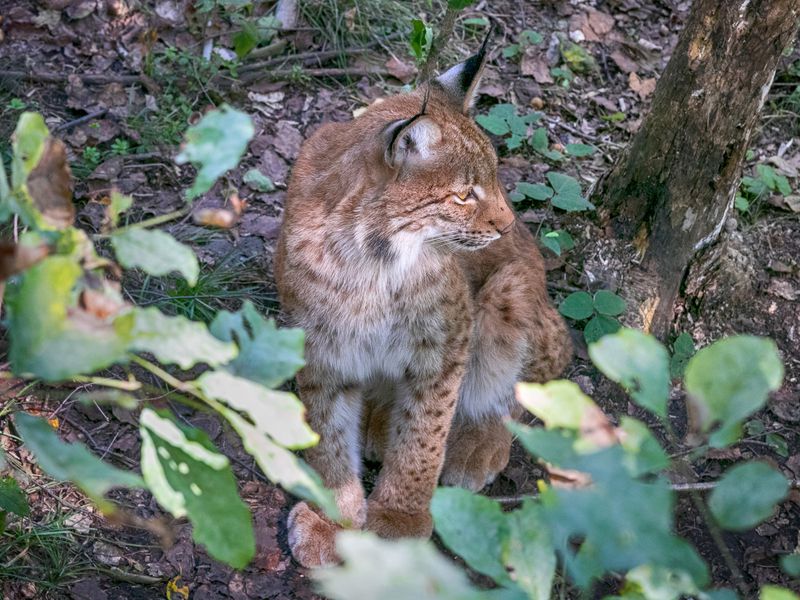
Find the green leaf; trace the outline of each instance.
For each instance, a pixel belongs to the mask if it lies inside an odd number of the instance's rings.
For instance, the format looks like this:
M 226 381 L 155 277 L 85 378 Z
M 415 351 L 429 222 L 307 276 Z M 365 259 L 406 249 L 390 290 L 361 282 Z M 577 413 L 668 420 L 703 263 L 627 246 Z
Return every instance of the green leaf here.
M 609 571 L 624 572 L 648 564 L 690 575 L 696 585 L 704 587 L 708 581 L 707 567 L 691 545 L 673 534 L 674 495 L 663 478 L 648 483 L 633 478 L 625 465 L 625 452 L 620 446 L 613 446 L 590 454 L 578 455 L 560 452 L 564 461 L 555 461 L 552 453 L 547 460 L 562 468 L 579 470 L 588 474 L 593 482 L 590 487 L 579 489 L 546 488 L 541 495 L 542 517 L 551 533 L 555 548 L 560 552 L 575 583 L 586 589 L 594 579 Z M 582 540 L 576 553 L 572 542 L 577 539 Z M 524 444 L 532 440 L 520 437 Z
M 783 436 L 777 433 L 769 433 L 765 437 L 766 442 L 776 453 L 785 458 L 789 457 L 789 450 L 787 441 Z
M 751 529 L 772 515 L 776 505 L 786 497 L 789 489 L 788 483 L 783 475 L 765 463 L 754 461 L 736 465 L 727 470 L 710 495 L 708 502 L 709 509 L 719 525 L 728 530 L 740 531 Z
M 587 344 L 592 344 L 596 342 L 606 335 L 617 332 L 621 327 L 620 323 L 615 319 L 604 315 L 595 315 L 586 325 L 584 329 L 584 338 Z
M 18 482 L 14 478 L 9 476 L 0 478 L 0 511 L 5 511 L 13 513 L 23 517 L 29 514 L 29 507 L 26 496 L 19 486 Z
M 754 336 L 740 335 L 721 340 L 697 352 L 687 365 L 684 380 L 693 417 L 693 426 L 703 433 L 707 433 L 718 423 L 720 428 L 710 435 L 710 444 L 715 447 L 725 446 L 737 439 L 741 421 L 764 406 L 769 392 L 779 388 L 783 379 L 783 366 L 780 360 L 775 343 L 771 340 Z
M 543 245 L 552 251 L 559 257 L 561 253 L 561 246 L 559 243 L 558 236 L 557 232 L 547 232 L 543 230 L 540 233 L 540 240 Z
M 514 580 L 528 595 L 531 600 L 550 600 L 556 566 L 556 556 L 548 530 L 543 520 L 539 504 L 526 500 L 520 509 L 507 514 L 508 526 L 508 540 L 503 562 L 512 570 Z
M 540 231 L 540 239 L 544 245 L 552 250 L 555 254 L 560 256 L 561 252 L 572 249 L 575 245 L 574 241 L 570 234 L 565 230 L 550 231 L 546 228 Z
M 130 314 L 124 314 L 110 322 L 77 311 L 75 289 L 82 271 L 74 258 L 67 256 L 51 256 L 25 271 L 15 283 L 9 284 L 6 295 L 9 333 L 11 342 L 9 355 L 13 371 L 18 374 L 30 374 L 48 381 L 63 380 L 79 374 L 90 373 L 125 360 L 132 320 Z
M 382 540 L 372 533 L 356 531 L 342 531 L 337 536 L 336 542 L 337 554 L 344 560 L 342 565 L 314 571 L 312 575 L 324 595 L 333 600 L 459 600 L 477 600 L 485 598 L 485 593 L 471 587 L 465 574 L 437 551 L 430 542 L 416 539 Z
M 766 585 L 761 588 L 759 598 L 761 600 L 800 600 L 800 597 L 793 592 L 787 589 L 770 585 Z
M 626 302 L 621 297 L 614 293 L 607 290 L 600 290 L 595 293 L 593 302 L 595 310 L 599 313 L 610 316 L 617 316 L 623 313 L 627 309 Z
M 779 173 L 771 166 L 763 164 L 756 165 L 756 170 L 760 178 L 767 187 L 772 191 L 777 192 L 785 196 L 789 195 L 793 192 L 787 178 Z
M 594 364 L 610 379 L 620 384 L 638 405 L 651 411 L 663 419 L 667 416 L 666 412 L 670 381 L 669 372 L 669 356 L 666 350 L 655 338 L 640 331 L 627 328 L 606 336 L 589 346 L 589 354 Z
M 501 136 L 512 132 L 509 123 L 509 119 L 515 117 L 515 107 L 510 104 L 499 104 L 492 107 L 487 115 L 478 115 L 475 120 L 483 127 L 492 134 Z
M 699 594 L 698 587 L 687 573 L 650 565 L 643 565 L 631 570 L 626 575 L 625 591 L 641 594 L 641 598 L 647 599 L 670 600 L 678 600 L 689 597 L 697 598 Z
M 228 458 L 217 452 L 205 433 L 197 429 L 180 426 L 170 419 L 146 407 L 140 417 L 140 432 L 142 437 L 141 464 L 144 478 L 157 501 L 176 518 L 187 516 L 193 525 L 193 537 L 197 542 L 205 545 L 211 556 L 236 568 L 244 568 L 256 553 L 251 513 L 238 494 L 235 480 Z
M 409 38 L 409 44 L 413 54 L 418 61 L 424 60 L 429 50 L 432 40 L 432 29 L 420 19 L 414 19 L 411 21 L 412 29 Z
M 249 169 L 243 177 L 243 182 L 256 190 L 262 192 L 271 192 L 275 190 L 274 184 L 270 178 L 264 175 L 257 169 Z
M 581 320 L 589 318 L 594 314 L 594 310 L 592 296 L 586 292 L 581 291 L 572 293 L 562 301 L 558 308 L 559 312 L 563 315 L 574 320 Z
M 125 268 L 139 268 L 151 275 L 158 276 L 163 276 L 175 271 L 180 272 L 192 288 L 196 285 L 199 272 L 199 266 L 197 258 L 191 248 L 179 242 L 166 232 L 159 230 L 150 230 L 142 228 L 128 228 L 112 234 L 111 241 L 118 260 Z
M 235 34 L 232 39 L 235 53 L 239 59 L 243 58 L 253 50 L 258 44 L 260 40 L 259 32 L 252 22 L 245 21 L 241 30 Z
M 104 497 L 109 490 L 119 487 L 144 487 L 144 483 L 139 476 L 131 472 L 118 469 L 102 461 L 88 450 L 84 445 L 77 443 L 69 444 L 62 442 L 47 421 L 23 412 L 15 413 L 14 423 L 25 445 L 34 456 L 42 470 L 55 479 L 74 483 L 106 513 L 113 512 L 113 504 Z
M 437 488 L 430 507 L 436 531 L 446 547 L 463 558 L 471 568 L 494 579 L 498 584 L 512 584 L 501 558 L 504 552 L 509 532 L 505 516 L 499 503 L 484 496 L 473 494 L 464 488 Z
M 739 194 L 736 194 L 734 204 L 735 208 L 739 211 L 744 213 L 748 212 L 750 207 L 749 202 L 745 197 Z
M 161 363 L 177 365 L 183 369 L 187 369 L 199 363 L 203 363 L 213 366 L 221 365 L 233 359 L 238 354 L 234 343 L 222 341 L 212 335 L 204 323 L 190 320 L 182 316 L 166 316 L 156 307 L 144 308 L 135 308 L 132 312 L 134 316 L 134 325 L 131 336 L 130 350 L 138 352 L 147 352 L 153 354 Z
M 219 109 L 208 112 L 198 123 L 187 130 L 185 143 L 182 151 L 176 158 L 177 164 L 192 163 L 198 170 L 194 184 L 187 192 L 187 198 L 191 200 L 208 191 L 217 179 L 226 172 L 236 166 L 243 155 L 251 138 L 254 134 L 254 127 L 251 119 L 248 115 L 223 104 Z
M 320 478 L 310 467 L 291 452 L 276 444 L 264 433 L 247 421 L 234 411 L 222 406 L 220 411 L 231 424 L 242 440 L 245 450 L 253 456 L 261 469 L 269 480 L 281 486 L 294 495 L 312 502 L 321 507 L 331 519 L 338 520 L 340 515 L 332 492 L 324 487 Z
M 240 311 L 236 313 L 221 310 L 210 325 L 210 332 L 219 339 L 228 342 L 236 342 L 239 347 L 239 354 L 227 368 L 236 375 L 253 380 L 268 387 L 276 387 L 292 377 L 303 365 L 304 333 L 302 329 L 278 329 L 273 319 L 265 320 L 249 301 L 245 301 Z
M 223 403 L 232 409 L 246 414 L 252 423 L 259 431 L 268 435 L 282 446 L 296 449 L 309 447 L 317 443 L 319 438 L 304 421 L 305 407 L 292 393 L 270 390 L 256 383 L 221 370 L 205 372 L 195 383 L 204 394 Z
M 621 444 L 626 454 L 624 462 L 631 476 L 636 477 L 646 474 L 659 472 L 667 468 L 670 464 L 670 459 L 648 427 L 642 422 L 627 416 L 622 416 L 620 422 L 620 428 L 624 434 L 621 440 Z
M 682 332 L 676 339 L 673 345 L 673 353 L 670 362 L 670 374 L 673 380 L 682 377 L 689 360 L 695 353 L 696 351 L 692 337 L 687 332 Z
M 519 35 L 519 40 L 524 43 L 532 45 L 537 45 L 543 43 L 543 36 L 539 33 L 532 30 L 527 29 L 522 31 Z
M 596 147 L 587 144 L 579 143 L 570 143 L 565 146 L 566 153 L 574 157 L 584 157 L 592 155 L 596 151 Z
M 524 201 L 526 198 L 526 196 L 516 191 L 513 191 L 509 193 L 509 199 L 514 203 L 518 203 Z
M 109 217 L 112 223 L 116 224 L 121 213 L 126 211 L 133 205 L 133 198 L 130 196 L 121 194 L 115 188 L 111 193 L 108 211 Z
M 26 183 L 28 176 L 38 164 L 45 150 L 45 142 L 49 135 L 49 131 L 41 114 L 30 112 L 25 112 L 20 116 L 12 138 L 13 144 L 14 158 L 12 162 L 12 189 L 19 189 Z
M 800 577 L 800 554 L 795 554 L 780 556 L 780 567 L 785 573 L 795 578 Z
M 533 149 L 538 152 L 543 152 L 547 151 L 548 147 L 548 141 L 547 130 L 543 127 L 538 127 L 534 132 L 530 139 L 530 143 Z
M 533 200 L 542 201 L 550 199 L 553 195 L 553 190 L 548 186 L 541 184 L 533 184 L 525 182 L 519 182 L 516 186 L 516 191 Z
M 457 10 L 461 10 L 473 4 L 475 0 L 448 0 L 448 8 Z
M 580 185 L 576 179 L 570 176 L 560 173 L 551 171 L 547 173 L 547 179 L 555 192 L 555 196 L 551 200 L 552 205 L 569 212 L 581 211 L 595 208 L 593 204 L 581 196 L 581 189 Z
M 521 47 L 519 43 L 515 43 L 507 46 L 503 48 L 502 53 L 503 57 L 508 58 L 513 58 L 518 55 L 521 51 Z
M 555 380 L 544 384 L 532 383 L 517 383 L 517 397 L 522 406 L 544 422 L 545 426 L 549 429 L 560 428 L 575 430 L 581 430 L 587 411 L 597 409 L 596 404 L 587 396 L 583 393 L 578 385 L 568 380 Z

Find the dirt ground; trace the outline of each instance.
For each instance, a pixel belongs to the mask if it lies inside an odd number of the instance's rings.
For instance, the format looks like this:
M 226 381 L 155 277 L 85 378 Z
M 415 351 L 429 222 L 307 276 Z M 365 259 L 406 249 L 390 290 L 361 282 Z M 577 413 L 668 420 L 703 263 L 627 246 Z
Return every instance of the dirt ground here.
M 261 67 L 232 74 L 213 69 L 202 57 L 204 47 L 231 49 L 236 23 L 219 15 L 209 20 L 178 0 L 0 0 L 0 150 L 8 161 L 8 139 L 21 108 L 39 111 L 70 148 L 81 227 L 96 233 L 103 213 L 102 198 L 114 186 L 134 197 L 133 220 L 179 209 L 192 170 L 172 163 L 182 131 L 209 105 L 225 101 L 252 115 L 257 132 L 240 166 L 195 203 L 198 208 L 223 208 L 235 188 L 248 205 L 233 229 L 209 231 L 184 220 L 166 225 L 167 230 L 195 247 L 204 266 L 204 290 L 186 293 L 174 285 L 129 277 L 124 283 L 130 299 L 203 318 L 222 307 L 237 307 L 243 297 L 252 298 L 261 310 L 277 314 L 271 257 L 279 226 L 288 173 L 302 143 L 322 122 L 350 120 L 353 111 L 413 80 L 413 60 L 404 41 L 408 25 L 375 16 L 377 2 L 339 2 L 340 39 L 321 26 L 333 2 L 304 2 L 297 28 L 279 35 L 288 42 L 281 55 L 322 52 L 323 58 Z M 192 542 L 188 523 L 171 521 L 146 492 L 114 492 L 111 497 L 140 519 L 163 519 L 174 532 L 174 544 L 166 549 L 145 529 L 106 522 L 72 487 L 50 483 L 9 435 L 9 423 L 0 421 L 0 442 L 30 498 L 32 527 L 57 531 L 64 542 L 45 555 L 34 548 L 14 558 L 17 570 L 0 570 L 4 598 L 139 599 L 163 598 L 170 581 L 173 598 L 200 600 L 299 599 L 316 597 L 306 572 L 290 559 L 284 521 L 293 499 L 267 482 L 233 434 L 213 418 L 171 406 L 185 421 L 204 430 L 232 460 L 242 495 L 254 513 L 258 552 L 252 564 L 240 573 L 217 563 Z M 466 11 L 463 18 L 490 15 L 499 26 L 497 45 L 478 99 L 478 113 L 501 101 L 542 110 L 552 143 L 589 143 L 599 147 L 594 156 L 561 167 L 588 187 L 610 166 L 645 114 L 655 81 L 666 64 L 691 2 L 678 0 L 548 0 L 521 2 L 482 0 Z M 745 440 L 695 465 L 697 481 L 713 480 L 736 460 L 759 456 L 777 465 L 790 480 L 800 477 L 800 219 L 788 204 L 773 195 L 730 218 L 720 243 L 704 252 L 687 276 L 674 330 L 690 332 L 698 347 L 735 332 L 773 337 L 787 367 L 785 384 L 748 426 Z M 81 440 L 110 462 L 127 469 L 138 466 L 139 442 L 136 417 L 125 411 L 76 403 L 74 387 L 29 388 L 13 381 L 0 384 L 0 400 L 56 418 L 64 440 Z M 602 250 L 607 231 L 597 213 L 570 214 L 523 206 L 521 216 L 535 232 L 543 225 L 567 229 L 577 244 L 560 258 L 545 250 L 550 290 L 557 301 L 573 290 L 608 288 L 624 295 L 624 275 Z M 800 183 L 800 100 L 789 103 L 800 77 L 791 67 L 800 57 L 796 51 L 783 59 L 745 170 L 770 159 L 789 175 L 795 191 Z M 778 567 L 778 557 L 793 552 L 800 541 L 800 491 L 795 489 L 773 518 L 750 533 L 725 536 L 748 586 L 778 583 L 800 590 Z M 648 420 L 591 366 L 578 331 L 576 356 L 566 375 L 581 385 L 610 415 L 631 414 Z M 732 578 L 688 497 L 679 497 L 679 533 L 691 539 L 710 563 L 715 584 L 730 584 Z M 507 470 L 483 493 L 497 498 L 532 493 L 543 472 L 516 446 Z M 565 87 L 548 72 L 560 63 L 556 32 L 577 39 L 597 64 Z M 500 178 L 510 191 L 518 181 L 541 182 L 548 165 L 535 155 L 511 154 L 500 145 Z M 481 33 L 462 23 L 448 49 L 450 57 L 465 57 L 478 46 Z M 528 28 L 541 33 L 544 42 L 510 58 L 500 52 Z M 254 167 L 273 180 L 276 190 L 262 193 L 241 182 L 243 174 Z M 347 78 L 309 77 L 301 69 L 352 68 Z M 365 51 L 330 57 L 326 50 L 365 46 Z M 681 415 L 682 391 L 674 389 L 672 414 Z M 257 3 L 254 17 L 267 13 L 272 2 Z M 99 79 L 83 80 L 77 74 L 97 74 Z M 376 26 L 369 32 L 358 31 L 366 22 Z M 0 336 L 0 365 L 6 341 Z

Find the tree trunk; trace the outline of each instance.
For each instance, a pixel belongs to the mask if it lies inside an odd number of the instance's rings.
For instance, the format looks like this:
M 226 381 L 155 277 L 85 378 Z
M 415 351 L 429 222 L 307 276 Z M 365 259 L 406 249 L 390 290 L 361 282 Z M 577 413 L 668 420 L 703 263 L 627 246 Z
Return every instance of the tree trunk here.
M 651 110 L 620 160 L 598 186 L 596 196 L 617 237 L 632 241 L 653 284 L 642 319 L 644 328 L 663 338 L 669 331 L 674 306 L 684 274 L 694 254 L 717 238 L 729 214 L 740 180 L 742 163 L 782 53 L 794 39 L 800 17 L 800 0 L 694 0 L 691 14 L 666 69 L 656 87 Z

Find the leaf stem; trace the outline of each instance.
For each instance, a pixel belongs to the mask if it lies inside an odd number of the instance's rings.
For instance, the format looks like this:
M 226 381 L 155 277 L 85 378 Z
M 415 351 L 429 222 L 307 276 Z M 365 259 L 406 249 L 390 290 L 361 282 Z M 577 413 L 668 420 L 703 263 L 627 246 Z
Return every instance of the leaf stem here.
M 187 207 L 175 211 L 154 217 L 116 229 L 113 234 L 116 234 L 135 229 L 154 227 L 173 220 L 183 217 L 190 213 L 191 208 Z M 112 236 L 110 234 L 95 234 L 92 239 L 106 239 Z
M 208 401 L 196 388 L 189 383 L 179 380 L 157 365 L 135 354 L 130 354 L 130 360 L 176 389 L 195 397 L 205 403 Z
M 142 388 L 142 383 L 134 379 L 125 381 L 102 377 L 82 376 L 76 376 L 71 379 L 77 383 L 86 383 L 127 391 L 136 391 Z
M 713 541 L 722 556 L 725 563 L 737 587 L 744 597 L 749 596 L 749 590 L 745 582 L 741 571 L 731 553 L 730 549 L 724 539 L 721 532 L 709 511 L 703 499 L 698 492 L 694 491 L 690 494 L 692 500 L 705 523 Z

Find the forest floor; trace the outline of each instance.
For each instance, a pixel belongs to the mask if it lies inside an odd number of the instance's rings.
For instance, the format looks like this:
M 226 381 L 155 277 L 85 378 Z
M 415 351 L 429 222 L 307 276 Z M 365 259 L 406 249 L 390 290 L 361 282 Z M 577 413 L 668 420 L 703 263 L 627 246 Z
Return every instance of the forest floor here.
M 427 2 L 305 0 L 295 29 L 275 36 L 287 44 L 262 67 L 250 56 L 234 72 L 220 65 L 218 50 L 229 59 L 235 33 L 270 10 L 273 2 L 258 3 L 254 13 L 221 10 L 222 0 L 199 3 L 176 0 L 0 0 L 0 148 L 7 163 L 10 136 L 21 110 L 37 110 L 69 147 L 80 227 L 97 233 L 104 213 L 103 199 L 114 186 L 136 199 L 129 218 L 137 220 L 178 209 L 193 171 L 172 162 L 186 126 L 209 106 L 225 101 L 253 116 L 257 132 L 240 166 L 195 203 L 195 208 L 225 208 L 235 190 L 248 206 L 233 228 L 212 230 L 183 219 L 164 228 L 196 249 L 204 268 L 197 288 L 188 289 L 175 280 L 156 281 L 130 274 L 122 284 L 131 301 L 208 321 L 219 308 L 236 308 L 248 297 L 265 313 L 279 314 L 271 266 L 288 175 L 302 143 L 322 122 L 345 121 L 377 98 L 399 92 L 415 78 L 414 60 L 405 41 L 414 15 L 436 24 L 441 12 L 424 12 Z M 287 548 L 285 519 L 293 499 L 265 479 L 232 432 L 210 416 L 172 407 L 184 420 L 204 430 L 232 460 L 242 496 L 254 512 L 258 552 L 253 564 L 239 573 L 216 562 L 192 542 L 188 522 L 170 521 L 175 543 L 166 549 L 146 530 L 109 523 L 73 488 L 44 478 L 2 417 L 11 405 L 54 418 L 64 440 L 80 440 L 101 456 L 124 469 L 138 468 L 139 442 L 136 416 L 126 411 L 75 402 L 76 387 L 33 387 L 0 379 L 0 444 L 31 502 L 32 514 L 25 524 L 0 536 L 0 587 L 5 598 L 140 599 L 162 598 L 170 581 L 172 598 L 200 600 L 317 598 L 306 572 L 292 561 Z M 463 12 L 445 55 L 460 60 L 478 47 L 484 30 L 474 19 L 489 16 L 499 25 L 489 71 L 480 88 L 477 111 L 482 114 L 499 101 L 514 103 L 520 111 L 541 110 L 551 146 L 582 142 L 599 148 L 591 157 L 566 161 L 557 168 L 574 176 L 587 188 L 609 168 L 646 113 L 656 80 L 666 64 L 691 4 L 681 0 L 547 0 L 524 2 L 482 0 Z M 745 175 L 758 179 L 757 165 L 770 165 L 789 179 L 795 192 L 749 195 L 750 209 L 733 213 L 723 232 L 724 243 L 706 251 L 686 278 L 673 332 L 688 332 L 699 347 L 733 332 L 768 336 L 776 340 L 786 367 L 786 381 L 764 410 L 749 421 L 745 440 L 694 465 L 696 482 L 712 480 L 737 459 L 758 456 L 778 466 L 790 480 L 800 478 L 800 202 L 800 52 L 784 57 L 745 165 Z M 577 245 L 559 257 L 544 249 L 551 293 L 556 303 L 573 290 L 606 288 L 625 296 L 624 271 L 598 249 L 606 235 L 602 212 L 568 213 L 522 204 L 521 217 L 537 233 L 542 226 L 569 231 Z M 800 491 L 795 490 L 772 518 L 750 533 L 725 536 L 747 585 L 777 583 L 798 589 L 778 568 L 778 556 L 793 552 L 800 541 Z M 576 357 L 565 375 L 580 384 L 610 415 L 641 414 L 591 365 L 578 326 Z M 508 469 L 483 493 L 506 497 L 533 493 L 543 473 L 524 451 L 515 447 Z M 679 533 L 691 539 L 710 563 L 716 584 L 733 579 L 687 497 L 679 496 Z M 542 182 L 551 164 L 529 149 L 512 153 L 499 141 L 500 178 L 510 192 L 519 181 Z M 146 491 L 119 492 L 111 497 L 142 519 L 168 518 Z M 264 193 L 241 180 L 253 167 L 273 180 L 276 190 Z M 350 68 L 350 77 L 318 77 L 315 68 Z M 583 55 L 559 51 L 559 37 L 578 41 Z M 531 43 L 525 29 L 542 35 L 541 43 Z M 190 7 L 194 4 L 213 9 L 202 15 Z M 681 403 L 682 391 L 676 386 L 672 401 Z M 563 72 L 565 62 L 573 67 L 574 79 Z M 201 55 L 213 43 L 211 62 Z M 0 336 L 0 366 L 6 343 Z

